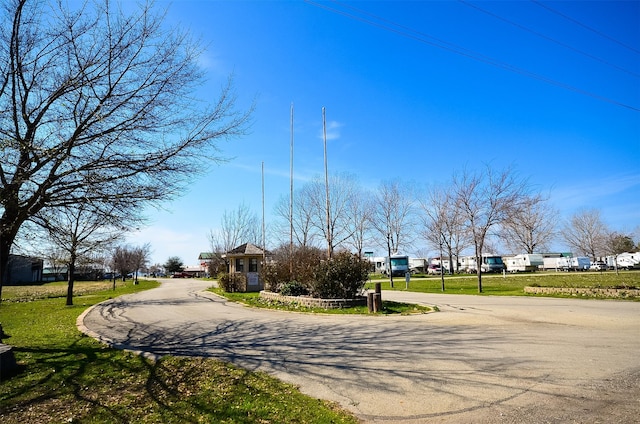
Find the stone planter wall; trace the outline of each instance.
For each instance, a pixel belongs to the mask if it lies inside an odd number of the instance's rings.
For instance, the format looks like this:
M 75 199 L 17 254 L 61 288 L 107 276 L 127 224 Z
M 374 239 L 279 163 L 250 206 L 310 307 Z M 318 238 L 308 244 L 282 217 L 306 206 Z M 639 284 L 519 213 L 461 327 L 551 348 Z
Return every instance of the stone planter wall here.
M 635 297 L 640 297 L 640 289 L 627 289 L 605 288 L 570 288 L 540 287 L 530 287 L 528 286 L 524 288 L 524 292 L 530 294 L 541 294 L 545 295 L 554 294 L 563 294 L 575 296 L 588 297 L 624 298 Z
M 361 297 L 353 299 L 326 299 L 314 298 L 307 296 L 284 296 L 277 293 L 266 291 L 260 291 L 260 298 L 265 300 L 272 301 L 295 304 L 306 307 L 315 308 L 332 309 L 336 309 L 355 306 L 367 306 L 367 300 L 365 297 Z

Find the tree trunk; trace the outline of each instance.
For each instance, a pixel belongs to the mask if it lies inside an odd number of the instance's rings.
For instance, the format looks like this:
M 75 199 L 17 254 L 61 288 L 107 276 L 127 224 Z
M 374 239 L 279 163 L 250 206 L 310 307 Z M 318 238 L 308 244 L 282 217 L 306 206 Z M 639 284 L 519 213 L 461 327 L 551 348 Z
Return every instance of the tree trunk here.
M 20 225 L 18 223 L 19 219 L 18 215 L 8 216 L 5 208 L 5 212 L 0 219 L 0 304 L 2 297 L 2 289 L 5 284 L 8 283 L 9 275 L 9 264 L 11 247 L 17 234 L 17 229 Z
M 483 292 L 482 281 L 482 257 L 476 253 L 476 268 L 478 284 L 478 293 L 482 293 Z
M 388 270 L 390 278 L 390 287 L 393 288 L 394 286 L 393 276 L 391 260 L 391 246 L 388 237 L 388 254 L 389 268 Z
M 441 284 L 441 288 L 442 292 L 445 292 L 445 283 L 444 276 L 443 257 L 443 252 L 442 245 L 440 245 L 440 268 Z
M 2 298 L 2 288 L 5 283 L 8 282 L 8 276 L 9 254 L 12 243 L 5 238 L 3 234 L 0 234 L 0 303 Z
M 74 283 L 75 263 L 75 259 L 72 257 L 68 266 L 68 285 L 66 301 L 66 306 L 73 306 L 73 287 Z

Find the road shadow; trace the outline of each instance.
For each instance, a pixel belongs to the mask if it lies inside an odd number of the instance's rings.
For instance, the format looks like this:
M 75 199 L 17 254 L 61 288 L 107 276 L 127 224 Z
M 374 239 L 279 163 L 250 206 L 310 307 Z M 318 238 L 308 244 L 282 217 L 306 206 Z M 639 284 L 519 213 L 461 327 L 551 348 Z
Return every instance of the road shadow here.
M 536 357 L 535 350 L 526 355 L 505 355 L 511 343 L 519 342 L 519 335 L 490 327 L 454 325 L 448 326 L 432 326 L 427 316 L 388 320 L 380 317 L 316 317 L 301 319 L 299 314 L 272 313 L 266 318 L 263 310 L 254 319 L 244 318 L 246 314 L 234 316 L 233 311 L 213 318 L 197 317 L 177 325 L 159 314 L 140 323 L 129 319 L 124 311 L 140 306 L 173 307 L 206 300 L 191 298 L 164 300 L 144 300 L 128 299 L 114 300 L 97 312 L 105 319 L 115 319 L 120 330 L 111 337 L 116 347 L 138 350 L 160 356 L 169 355 L 214 358 L 232 363 L 249 370 L 266 371 L 286 381 L 298 384 L 303 391 L 312 394 L 320 392 L 331 399 L 354 407 L 365 419 L 419 419 L 464 412 L 511 400 L 526 393 L 550 394 L 547 390 L 551 377 L 543 364 L 547 359 Z M 427 399 L 434 404 L 421 413 L 390 415 L 367 414 L 365 402 L 377 402 L 369 399 L 367 395 L 378 392 L 388 399 Z M 206 298 L 218 308 L 239 308 L 222 300 Z

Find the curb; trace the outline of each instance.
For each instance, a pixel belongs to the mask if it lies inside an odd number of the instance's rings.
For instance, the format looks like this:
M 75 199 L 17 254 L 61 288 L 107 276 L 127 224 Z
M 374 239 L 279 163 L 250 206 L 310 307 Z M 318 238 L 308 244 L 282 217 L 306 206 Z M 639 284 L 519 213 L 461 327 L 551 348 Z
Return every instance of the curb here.
M 87 328 L 84 322 L 85 317 L 95 308 L 105 304 L 114 300 L 113 298 L 94 305 L 88 308 L 80 314 L 76 320 L 76 327 L 83 334 L 96 340 L 110 348 L 126 351 L 150 360 L 155 362 L 163 356 L 149 352 L 140 350 L 126 344 L 116 343 L 112 340 L 97 333 Z

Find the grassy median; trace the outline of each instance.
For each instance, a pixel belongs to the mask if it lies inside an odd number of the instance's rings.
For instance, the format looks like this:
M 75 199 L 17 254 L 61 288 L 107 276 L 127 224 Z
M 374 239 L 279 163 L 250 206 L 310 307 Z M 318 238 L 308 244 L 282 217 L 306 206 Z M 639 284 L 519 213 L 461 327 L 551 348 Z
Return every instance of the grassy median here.
M 228 299 L 228 300 L 244 304 L 248 306 L 261 308 L 287 311 L 294 312 L 332 314 L 345 314 L 349 315 L 356 314 L 370 314 L 366 305 L 332 309 L 328 309 L 308 307 L 284 302 L 266 301 L 260 298 L 258 292 L 240 293 L 236 292 L 232 293 L 225 292 L 221 289 L 217 288 L 209 288 L 210 291 Z M 438 309 L 425 306 L 383 300 L 382 310 L 373 315 L 402 315 L 421 314 L 431 312 Z
M 78 287 L 84 295 L 74 298 L 74 306 L 65 306 L 65 286 L 60 284 L 17 288 L 3 287 L 4 302 L 0 305 L 0 321 L 6 334 L 10 336 L 2 341 L 13 346 L 20 369 L 17 375 L 0 383 L 0 423 L 188 423 L 205 422 L 228 423 L 357 423 L 356 418 L 332 404 L 303 395 L 294 387 L 262 373 L 251 372 L 214 359 L 165 357 L 155 362 L 129 353 L 109 348 L 80 333 L 75 326 L 77 317 L 88 307 L 112 297 L 154 287 L 157 283 L 142 280 L 139 285 L 119 282 L 115 292 L 100 283 L 83 283 Z
M 546 272 L 494 274 L 482 274 L 483 295 L 524 295 L 524 286 L 542 287 L 601 288 L 629 288 L 640 287 L 640 270 L 629 271 L 579 272 Z M 444 275 L 445 293 L 454 294 L 478 294 L 477 276 L 468 274 Z M 411 276 L 408 286 L 410 291 L 429 293 L 442 293 L 442 282 L 440 276 Z M 394 287 L 391 288 L 389 279 L 379 275 L 372 275 L 371 280 L 365 287 L 371 290 L 376 282 L 380 282 L 382 290 L 407 290 L 405 277 L 394 278 Z

